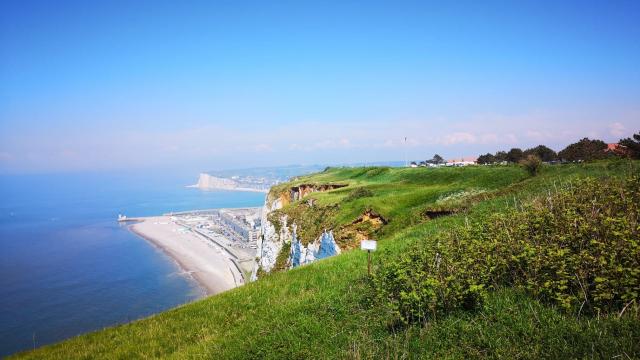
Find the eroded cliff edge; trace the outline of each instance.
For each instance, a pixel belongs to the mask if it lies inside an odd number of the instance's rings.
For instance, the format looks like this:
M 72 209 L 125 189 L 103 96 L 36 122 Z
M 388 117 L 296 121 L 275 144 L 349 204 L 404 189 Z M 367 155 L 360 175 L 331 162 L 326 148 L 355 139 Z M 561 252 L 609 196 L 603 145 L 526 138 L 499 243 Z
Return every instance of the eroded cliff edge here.
M 300 235 L 304 225 L 301 217 L 290 218 L 290 214 L 281 210 L 288 206 L 298 206 L 311 208 L 315 206 L 315 200 L 311 198 L 301 201 L 311 193 L 328 191 L 348 186 L 344 184 L 301 184 L 283 188 L 273 188 L 267 195 L 262 213 L 262 235 L 258 241 L 257 264 L 252 275 L 252 280 L 257 279 L 261 273 L 268 273 L 275 270 L 289 269 L 310 263 L 316 260 L 339 254 L 341 250 L 336 242 L 332 229 L 324 229 L 317 234 L 312 241 L 305 241 Z M 305 217 L 313 214 L 300 214 Z
M 257 260 L 252 276 L 252 281 L 266 273 L 289 269 L 339 254 L 343 251 L 352 249 L 362 240 L 367 238 L 376 230 L 388 222 L 374 211 L 368 208 L 360 211 L 346 223 L 336 222 L 336 215 L 340 213 L 341 205 L 350 200 L 354 194 L 360 194 L 362 189 L 342 183 L 302 184 L 289 183 L 282 186 L 273 187 L 267 195 L 262 213 L 262 235 L 258 241 Z M 330 192 L 322 201 L 318 201 L 318 193 Z

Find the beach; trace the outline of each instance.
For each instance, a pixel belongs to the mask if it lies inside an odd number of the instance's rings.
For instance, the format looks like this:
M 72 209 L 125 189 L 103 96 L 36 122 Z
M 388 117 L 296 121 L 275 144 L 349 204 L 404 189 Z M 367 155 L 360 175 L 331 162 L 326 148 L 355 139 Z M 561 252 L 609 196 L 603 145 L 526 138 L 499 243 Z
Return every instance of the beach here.
M 138 218 L 139 222 L 129 225 L 129 229 L 134 233 L 156 245 L 177 262 L 183 271 L 188 272 L 202 287 L 208 295 L 216 294 L 238 286 L 244 283 L 243 276 L 233 262 L 229 253 L 217 243 L 183 225 L 174 222 L 170 216 L 158 216 L 154 217 Z

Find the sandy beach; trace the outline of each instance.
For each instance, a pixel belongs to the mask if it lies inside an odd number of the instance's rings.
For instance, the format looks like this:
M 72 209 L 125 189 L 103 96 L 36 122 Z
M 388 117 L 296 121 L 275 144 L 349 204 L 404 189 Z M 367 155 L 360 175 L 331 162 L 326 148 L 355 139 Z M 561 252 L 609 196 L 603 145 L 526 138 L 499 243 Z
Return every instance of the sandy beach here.
M 183 270 L 190 273 L 206 291 L 207 295 L 216 294 L 243 284 L 243 278 L 231 260 L 229 254 L 223 249 L 203 236 L 171 221 L 170 216 L 158 216 L 154 217 L 140 218 L 140 222 L 130 225 L 130 230 L 159 247 L 175 260 Z

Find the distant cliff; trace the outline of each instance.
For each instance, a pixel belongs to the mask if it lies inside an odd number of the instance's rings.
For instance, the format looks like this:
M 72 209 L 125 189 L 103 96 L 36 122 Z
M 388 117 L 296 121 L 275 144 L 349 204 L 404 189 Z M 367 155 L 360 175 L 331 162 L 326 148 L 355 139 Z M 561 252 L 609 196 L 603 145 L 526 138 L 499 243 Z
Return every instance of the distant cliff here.
M 205 173 L 201 173 L 198 180 L 197 184 L 188 186 L 189 187 L 198 188 L 204 190 L 225 190 L 244 191 L 267 192 L 266 190 L 251 187 L 241 184 L 236 181 L 232 179 L 213 176 Z

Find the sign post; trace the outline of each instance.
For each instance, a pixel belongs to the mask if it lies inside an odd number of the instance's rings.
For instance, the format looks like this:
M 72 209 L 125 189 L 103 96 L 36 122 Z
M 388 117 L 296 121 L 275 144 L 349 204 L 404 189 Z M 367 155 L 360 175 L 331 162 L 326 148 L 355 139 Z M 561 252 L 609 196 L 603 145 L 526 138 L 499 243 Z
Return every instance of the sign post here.
M 361 248 L 362 250 L 366 250 L 368 253 L 368 275 L 371 276 L 371 253 L 372 251 L 376 251 L 377 246 L 377 242 L 374 240 L 363 240 L 361 243 Z

